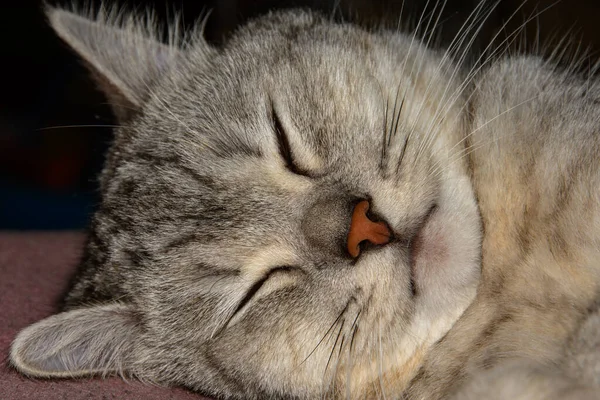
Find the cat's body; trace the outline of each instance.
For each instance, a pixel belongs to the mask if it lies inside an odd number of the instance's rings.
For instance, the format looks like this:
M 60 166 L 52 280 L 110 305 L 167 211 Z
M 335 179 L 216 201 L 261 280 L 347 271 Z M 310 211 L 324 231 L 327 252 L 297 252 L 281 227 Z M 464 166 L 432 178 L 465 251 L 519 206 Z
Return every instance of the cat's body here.
M 472 152 L 471 165 L 485 232 L 482 250 L 482 280 L 475 301 L 445 338 L 437 345 L 439 349 L 422 371 L 412 391 L 427 393 L 424 398 L 436 398 L 465 375 L 473 377 L 514 358 L 539 362 L 531 371 L 548 374 L 542 387 L 553 388 L 553 380 L 559 389 L 541 390 L 539 383 L 514 363 L 510 363 L 514 381 L 540 389 L 540 393 L 526 392 L 532 398 L 566 398 L 561 379 L 565 370 L 539 372 L 540 365 L 561 364 L 566 350 L 565 345 L 582 319 L 597 307 L 600 246 L 598 240 L 600 188 L 598 157 L 600 149 L 598 102 L 600 93 L 598 83 L 581 80 L 533 58 L 514 58 L 495 64 L 479 81 L 472 108 L 475 126 L 484 126 L 472 135 L 472 144 L 478 149 Z M 510 390 L 499 395 L 497 389 L 510 385 L 511 379 L 498 375 L 485 398 L 518 398 Z
M 53 9 L 48 15 L 58 34 L 86 58 L 122 121 L 100 182 L 104 200 L 95 217 L 82 267 L 66 300 L 67 311 L 28 328 L 14 342 L 11 362 L 24 373 L 49 377 L 118 372 L 161 383 L 182 385 L 223 398 L 316 397 L 441 399 L 446 397 L 475 398 L 487 388 L 500 398 L 543 396 L 544 391 L 594 396 L 594 380 L 556 379 L 567 366 L 568 343 L 580 343 L 576 331 L 597 304 L 600 282 L 600 134 L 600 84 L 531 57 L 511 56 L 470 72 L 460 64 L 468 35 L 458 37 L 450 53 L 429 50 L 415 38 L 394 32 L 370 32 L 298 11 L 265 16 L 240 30 L 222 49 L 213 49 L 197 37 L 184 47 L 160 45 L 137 21 L 124 21 L 119 31 L 102 20 L 93 22 Z M 357 241 L 372 245 L 352 248 L 357 206 L 365 201 L 370 210 L 360 217 L 365 224 L 378 224 L 389 235 L 381 242 L 359 229 Z M 522 378 L 536 373 L 537 381 Z M 498 384 L 510 392 L 492 389 Z

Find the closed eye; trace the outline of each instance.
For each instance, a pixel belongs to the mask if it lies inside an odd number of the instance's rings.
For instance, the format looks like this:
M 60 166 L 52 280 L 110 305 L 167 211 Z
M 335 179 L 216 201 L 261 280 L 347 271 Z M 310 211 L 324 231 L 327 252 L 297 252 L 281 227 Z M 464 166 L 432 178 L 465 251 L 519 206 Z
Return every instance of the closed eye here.
M 277 139 L 279 152 L 285 163 L 287 169 L 292 173 L 303 176 L 310 177 L 310 174 L 305 170 L 299 167 L 295 161 L 291 149 L 288 137 L 281 121 L 272 103 L 271 106 L 271 113 L 272 121 L 275 133 Z
M 258 281 L 254 282 L 237 305 L 234 311 L 231 315 L 223 325 L 220 331 L 224 330 L 231 322 L 242 309 L 246 306 L 265 284 L 268 280 L 276 274 L 283 273 L 287 273 L 300 271 L 304 272 L 300 268 L 286 265 L 284 266 L 279 266 L 271 269 L 262 277 Z

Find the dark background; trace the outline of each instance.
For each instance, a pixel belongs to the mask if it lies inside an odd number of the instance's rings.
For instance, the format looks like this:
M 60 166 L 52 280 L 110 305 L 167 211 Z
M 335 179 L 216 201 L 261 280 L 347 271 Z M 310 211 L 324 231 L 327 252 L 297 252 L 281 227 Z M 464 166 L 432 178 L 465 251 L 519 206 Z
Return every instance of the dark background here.
M 96 177 L 102 165 L 104 153 L 111 138 L 111 129 L 106 127 L 115 122 L 104 97 L 98 92 L 77 58 L 53 33 L 45 22 L 41 1 L 25 0 L 16 1 L 4 0 L 0 6 L 1 73 L 0 78 L 0 229 L 64 229 L 83 228 L 98 201 Z M 596 0 L 564 0 L 553 5 L 554 1 L 533 1 L 503 0 L 495 9 L 477 39 L 475 49 L 482 49 L 495 35 L 500 40 L 521 25 L 523 21 L 540 11 L 552 6 L 530 21 L 520 35 L 519 42 L 533 48 L 537 42 L 545 43 L 547 53 L 553 49 L 552 44 L 568 34 L 572 49 L 589 49 L 590 59 L 596 61 L 600 47 L 600 2 Z M 181 0 L 168 2 L 148 1 L 119 1 L 122 5 L 138 10 L 149 6 L 155 9 L 160 19 L 164 20 L 175 11 L 182 12 L 184 24 L 189 27 L 207 10 L 211 10 L 205 34 L 209 41 L 218 46 L 240 24 L 249 18 L 275 8 L 304 6 L 330 13 L 334 4 L 339 4 L 336 16 L 365 25 L 386 24 L 395 27 L 402 8 L 402 1 L 382 0 L 377 1 L 359 0 L 325 1 L 314 0 L 280 1 L 270 0 Z M 448 0 L 440 19 L 442 23 L 438 39 L 442 43 L 452 38 L 476 4 L 478 0 Z M 433 9 L 435 1 L 405 0 L 402 18 L 409 24 Z M 509 18 L 517 10 L 515 17 Z

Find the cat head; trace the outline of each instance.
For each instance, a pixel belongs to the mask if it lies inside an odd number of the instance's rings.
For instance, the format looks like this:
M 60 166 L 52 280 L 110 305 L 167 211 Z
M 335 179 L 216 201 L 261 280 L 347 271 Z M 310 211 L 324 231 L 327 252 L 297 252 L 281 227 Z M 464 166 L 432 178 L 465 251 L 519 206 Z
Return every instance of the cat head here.
M 47 12 L 54 30 L 82 56 L 113 106 L 121 123 L 101 177 L 102 202 L 95 216 L 82 268 L 67 299 L 69 308 L 22 331 L 12 346 L 11 363 L 25 374 L 43 377 L 122 373 L 157 382 L 184 385 L 210 395 L 251 398 L 269 396 L 312 398 L 325 393 L 373 397 L 389 390 L 401 390 L 413 376 L 432 345 L 446 333 L 474 298 L 480 271 L 480 223 L 465 156 L 467 127 L 465 87 L 449 57 L 427 49 L 415 39 L 396 32 L 372 33 L 307 12 L 291 11 L 266 15 L 241 28 L 222 48 L 212 48 L 197 34 L 183 42 L 160 43 L 156 29 L 134 16 L 107 14 L 93 19 L 54 8 Z

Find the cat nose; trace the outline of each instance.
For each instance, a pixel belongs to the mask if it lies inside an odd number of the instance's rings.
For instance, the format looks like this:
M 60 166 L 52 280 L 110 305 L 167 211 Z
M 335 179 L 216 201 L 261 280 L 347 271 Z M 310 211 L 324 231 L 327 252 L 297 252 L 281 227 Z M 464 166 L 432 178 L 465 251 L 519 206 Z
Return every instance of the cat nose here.
M 350 227 L 347 239 L 347 249 L 349 254 L 354 258 L 358 257 L 360 253 L 360 243 L 367 241 L 376 245 L 383 245 L 390 242 L 392 234 L 387 224 L 380 221 L 376 222 L 371 220 L 367 215 L 370 205 L 366 199 L 358 203 L 354 208 L 352 215 Z

